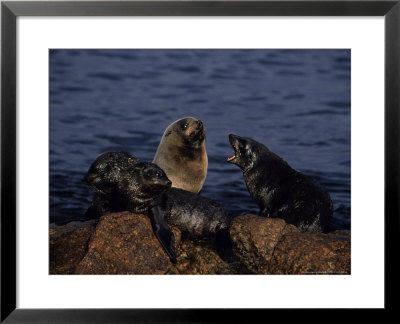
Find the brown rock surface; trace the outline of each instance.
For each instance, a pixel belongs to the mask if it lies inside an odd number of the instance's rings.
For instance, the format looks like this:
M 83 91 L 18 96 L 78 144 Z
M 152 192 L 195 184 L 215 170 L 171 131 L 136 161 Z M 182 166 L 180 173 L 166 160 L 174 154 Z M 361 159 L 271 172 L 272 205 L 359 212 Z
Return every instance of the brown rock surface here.
M 266 274 L 350 274 L 350 244 L 351 236 L 349 232 L 336 231 L 328 234 L 300 233 L 295 226 L 287 224 L 282 220 L 249 215 L 241 216 L 234 219 L 230 227 L 230 233 L 234 249 L 234 261 L 229 263 L 221 259 L 216 251 L 215 242 L 211 240 L 194 241 L 182 238 L 181 233 L 177 228 L 172 228 L 176 243 L 177 264 L 172 264 L 154 234 L 148 216 L 126 212 L 104 215 L 95 227 L 93 222 L 80 222 L 59 227 L 53 226 L 50 233 L 50 274 L 222 274 L 243 274 L 247 273 Z
M 230 233 L 234 247 L 234 252 L 240 261 L 252 272 L 262 274 L 323 274 L 350 273 L 350 235 L 338 233 L 330 234 L 322 234 L 300 233 L 295 226 L 286 223 L 280 219 L 267 218 L 254 215 L 246 215 L 235 218 L 231 224 L 230 229 Z
M 75 231 L 81 228 L 90 227 L 94 228 L 97 224 L 97 220 L 92 219 L 94 220 L 82 221 L 74 221 L 67 223 L 63 225 L 50 224 L 50 228 L 49 233 L 50 231 L 50 236 L 54 238 L 55 237 L 61 235 L 61 234 L 70 232 Z
M 273 260 L 269 264 L 268 270 L 270 273 L 283 274 L 350 274 L 351 270 L 351 260 L 350 256 L 351 252 L 350 236 L 348 235 L 315 233 L 317 234 L 305 233 L 289 233 L 284 235 L 276 247 L 273 256 Z
M 108 214 L 101 217 L 95 231 L 90 240 L 88 250 L 86 255 L 78 265 L 76 269 L 76 274 L 164 274 L 171 270 L 172 264 L 153 232 L 149 218 L 145 215 L 135 214 L 127 212 Z M 174 229 L 176 244 L 179 244 L 179 233 Z
M 70 223 L 65 226 L 51 226 L 52 233 L 50 241 L 51 267 L 51 273 L 75 274 L 226 274 L 237 273 L 234 262 L 231 266 L 220 258 L 215 249 L 215 244 L 212 240 L 194 241 L 187 239 L 181 242 L 181 234 L 178 228 L 172 228 L 175 239 L 177 256 L 177 264 L 173 265 L 168 258 L 154 234 L 148 217 L 127 212 L 104 215 L 99 221 L 95 230 L 94 227 L 79 229 L 83 225 Z
M 216 251 L 215 242 L 209 241 L 198 242 L 187 239 L 183 241 L 182 240 L 178 253 L 177 263 L 171 273 L 180 274 L 235 274 L 240 271 L 236 268 L 240 267 L 235 263 L 228 263 L 221 259 L 221 258 Z
M 87 253 L 76 269 L 76 274 L 229 274 L 234 271 L 227 263 L 222 260 L 216 252 L 212 241 L 195 242 L 188 239 L 181 242 L 181 232 L 176 228 L 172 228 L 175 239 L 177 258 L 177 263 L 173 266 L 154 234 L 148 217 L 127 212 L 104 215 L 100 220 L 95 232 L 90 241 Z
M 53 234 L 50 235 L 49 250 L 50 265 L 49 274 L 74 274 L 76 265 L 82 260 L 86 253 L 89 239 L 94 231 L 93 223 L 82 224 L 82 226 L 74 227 L 70 225 L 57 227 L 59 229 L 53 229 Z

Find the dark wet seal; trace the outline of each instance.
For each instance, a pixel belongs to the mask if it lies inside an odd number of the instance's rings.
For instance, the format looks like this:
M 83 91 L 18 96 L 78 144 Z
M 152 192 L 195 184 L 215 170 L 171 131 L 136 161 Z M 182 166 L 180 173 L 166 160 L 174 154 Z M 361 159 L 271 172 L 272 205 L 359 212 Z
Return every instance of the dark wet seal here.
M 275 218 L 282 218 L 288 223 L 296 225 L 300 231 L 307 232 L 326 232 L 332 217 L 333 209 L 332 202 L 328 192 L 313 178 L 305 175 L 291 168 L 287 162 L 272 152 L 264 145 L 249 138 L 241 137 L 231 134 L 228 139 L 235 151 L 235 155 L 227 159 L 228 162 L 238 165 L 242 169 L 244 178 L 248 189 L 252 198 L 260 206 L 260 215 Z
M 215 237 L 217 241 L 217 250 L 223 258 L 229 258 L 231 253 L 231 244 L 228 233 L 228 227 L 230 220 L 222 205 L 212 200 L 193 193 L 176 188 L 171 188 L 171 182 L 161 168 L 152 163 L 142 162 L 137 162 L 135 158 L 131 159 L 122 153 L 115 154 L 111 152 L 99 157 L 93 164 L 85 178 L 85 182 L 95 188 L 98 192 L 91 206 L 93 212 L 99 217 L 104 213 L 128 210 L 132 212 L 145 214 L 149 216 L 156 236 L 169 256 L 172 262 L 176 261 L 174 245 L 174 237 L 168 225 L 177 227 L 191 238 L 200 239 L 207 237 Z
M 167 222 L 167 213 L 164 212 L 165 208 L 161 206 L 162 194 L 171 186 L 171 182 L 162 170 L 153 163 L 140 162 L 137 158 L 132 156 L 128 153 L 122 152 L 108 152 L 99 156 L 92 164 L 88 172 L 83 179 L 84 182 L 96 190 L 97 192 L 91 205 L 86 213 L 88 217 L 93 217 L 97 218 L 107 213 L 127 210 L 136 213 L 147 214 L 150 218 L 154 233 L 172 262 L 176 263 L 176 256 L 174 244 L 175 240 Z

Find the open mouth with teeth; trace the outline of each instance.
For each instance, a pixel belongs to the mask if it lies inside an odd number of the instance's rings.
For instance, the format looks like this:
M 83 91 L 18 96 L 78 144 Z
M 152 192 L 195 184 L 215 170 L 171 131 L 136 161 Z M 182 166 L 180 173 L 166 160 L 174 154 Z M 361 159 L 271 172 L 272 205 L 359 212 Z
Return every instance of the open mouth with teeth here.
M 229 137 L 230 144 L 231 144 L 235 152 L 236 153 L 232 156 L 227 158 L 227 162 L 234 163 L 234 161 L 238 156 L 238 140 L 236 136 L 232 134 L 230 134 Z

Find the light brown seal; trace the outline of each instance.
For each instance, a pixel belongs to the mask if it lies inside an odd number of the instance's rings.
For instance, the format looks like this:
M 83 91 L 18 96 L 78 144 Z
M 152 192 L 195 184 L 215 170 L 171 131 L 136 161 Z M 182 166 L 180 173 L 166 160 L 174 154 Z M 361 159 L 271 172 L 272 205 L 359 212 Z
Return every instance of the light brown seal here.
M 163 135 L 154 158 L 153 163 L 157 164 L 166 174 L 168 178 L 172 181 L 172 187 L 180 188 L 191 192 L 198 193 L 201 189 L 205 180 L 207 172 L 208 160 L 205 145 L 205 129 L 202 121 L 192 117 L 187 117 L 177 120 L 168 126 Z

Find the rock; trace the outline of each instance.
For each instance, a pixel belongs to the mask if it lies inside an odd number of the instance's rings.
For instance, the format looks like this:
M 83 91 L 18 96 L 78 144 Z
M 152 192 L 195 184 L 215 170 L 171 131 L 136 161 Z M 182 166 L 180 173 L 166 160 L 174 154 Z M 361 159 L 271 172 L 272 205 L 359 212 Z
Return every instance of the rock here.
M 64 233 L 75 231 L 78 229 L 88 227 L 95 227 L 97 223 L 97 220 L 91 219 L 93 220 L 83 221 L 73 221 L 63 225 L 50 224 L 50 227 L 49 232 L 51 237 L 54 237 L 60 235 Z
M 234 249 L 234 253 L 243 264 L 251 271 L 255 273 L 267 273 L 267 268 L 272 257 L 275 248 L 279 240 L 285 232 L 289 232 L 298 231 L 294 225 L 286 225 L 285 220 L 279 219 L 267 218 L 249 214 L 244 216 L 236 217 L 232 222 L 229 229 Z
M 50 240 L 51 268 L 51 273 L 78 274 L 225 274 L 238 273 L 235 263 L 229 264 L 222 260 L 216 252 L 215 244 L 212 240 L 194 241 L 187 239 L 181 242 L 181 232 L 176 228 L 171 228 L 175 238 L 177 257 L 177 263 L 173 266 L 154 234 L 148 216 L 125 212 L 105 215 L 100 219 L 96 228 L 92 227 L 81 229 L 82 225 L 77 222 L 71 223 L 64 226 L 51 226 L 53 233 Z
M 350 273 L 350 234 L 335 233 L 331 234 L 324 234 L 300 233 L 295 226 L 286 223 L 281 219 L 267 218 L 249 214 L 235 218 L 230 225 L 230 233 L 234 248 L 234 252 L 238 259 L 252 272 L 262 274 L 304 274 L 317 273 L 322 274 Z
M 177 262 L 174 266 L 170 261 L 153 232 L 150 221 L 147 216 L 125 212 L 106 215 L 102 217 L 90 241 L 87 253 L 76 268 L 76 274 L 231 274 L 235 270 L 222 260 L 216 252 L 212 241 L 192 241 L 188 239 L 181 241 L 181 232 L 175 227 L 170 228 L 174 235 L 177 258 Z
M 171 228 L 174 235 L 177 258 L 177 264 L 172 264 L 154 234 L 148 216 L 122 212 L 102 216 L 96 227 L 93 222 L 68 224 L 64 226 L 52 226 L 50 238 L 50 274 L 218 274 L 244 274 L 248 273 L 261 274 L 350 274 L 350 249 L 351 233 L 344 231 L 337 231 L 327 234 L 300 233 L 295 226 L 286 224 L 284 220 L 261 217 L 254 215 L 239 216 L 232 221 L 229 230 L 233 245 L 234 258 L 228 263 L 221 259 L 216 251 L 215 240 L 207 239 L 196 241 L 183 237 L 177 228 Z
M 75 273 L 80 274 L 164 274 L 171 270 L 172 264 L 153 232 L 149 218 L 144 215 L 127 212 L 122 212 L 118 213 L 108 214 L 101 217 L 95 231 L 90 240 L 87 254 L 78 265 Z M 175 243 L 179 244 L 180 233 L 174 229 Z
M 186 239 L 181 244 L 179 248 L 177 263 L 172 271 L 175 274 L 232 274 L 239 273 L 238 266 L 236 263 L 228 263 L 221 259 L 221 258 L 216 251 L 215 242 L 211 240 L 199 242 Z
M 95 227 L 89 224 L 83 224 L 77 229 L 73 230 L 71 226 L 67 227 L 71 230 L 66 231 L 64 227 L 61 226 L 58 232 L 56 228 L 52 228 L 53 233 L 50 237 L 49 248 L 50 265 L 49 274 L 74 274 L 76 266 L 86 254 L 89 238 L 93 234 Z
M 315 233 L 317 234 L 305 233 L 288 233 L 282 237 L 280 241 L 276 247 L 273 255 L 273 259 L 268 269 L 269 273 L 284 274 L 351 274 L 351 251 L 350 236 L 348 235 Z

